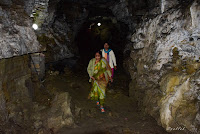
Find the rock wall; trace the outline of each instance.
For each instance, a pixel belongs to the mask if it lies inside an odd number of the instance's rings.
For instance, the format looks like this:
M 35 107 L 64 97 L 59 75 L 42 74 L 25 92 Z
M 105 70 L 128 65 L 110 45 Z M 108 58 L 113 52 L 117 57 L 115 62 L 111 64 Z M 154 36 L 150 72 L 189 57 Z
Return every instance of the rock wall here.
M 129 31 L 135 31 L 135 29 L 141 21 L 147 20 L 146 19 L 158 14 L 161 12 L 160 8 L 161 2 L 158 0 L 139 0 L 141 1 L 135 0 L 120 0 L 120 2 L 114 2 L 116 3 L 112 5 L 111 4 L 110 9 L 113 13 L 117 19 L 119 21 L 124 23 L 129 27 Z
M 74 125 L 74 119 L 75 113 L 72 108 L 76 107 L 72 102 L 71 104 L 71 99 L 70 95 L 66 92 L 60 93 L 57 91 L 48 93 L 47 91 L 52 89 L 47 89 L 41 86 L 42 83 L 38 82 L 38 79 L 34 79 L 33 75 L 31 72 L 31 62 L 30 56 L 26 55 L 22 55 L 24 56 L 19 56 L 7 59 L 1 59 L 0 62 L 0 132 L 5 133 L 50 133 L 55 132 L 62 128 L 67 126 L 72 128 Z
M 30 120 L 28 112 L 30 112 L 28 109 L 31 107 L 27 107 L 27 103 L 31 102 L 31 101 L 33 97 L 33 89 L 26 86 L 28 82 L 29 83 L 31 84 L 31 72 L 29 66 L 29 58 L 26 54 L 25 56 L 20 56 L 8 59 L 1 59 L 0 62 L 0 108 L 1 114 L 0 118 L 1 122 L 0 125 L 0 129 L 2 132 L 6 132 L 6 127 L 4 130 L 3 127 L 7 126 L 5 125 L 10 123 L 10 121 L 14 122 L 20 126 L 23 127 L 27 125 Z M 11 131 L 15 132 L 13 127 L 10 131 Z
M 28 15 L 24 13 L 23 7 L 20 5 L 12 5 L 12 7 L 4 7 L 4 8 L 0 6 L 0 59 L 5 58 L 14 57 L 12 56 L 17 56 L 29 53 L 33 53 L 36 52 L 41 51 L 41 46 L 38 42 L 35 34 L 31 26 L 31 20 L 28 16 Z
M 78 31 L 82 24 L 85 20 L 87 18 L 88 12 L 84 10 L 81 6 L 75 3 L 71 2 L 67 2 L 59 0 L 53 0 L 49 1 L 47 0 L 44 5 L 43 3 L 42 5 L 42 1 L 39 1 L 39 6 L 34 6 L 35 14 L 33 11 L 33 17 L 35 21 L 34 22 L 39 25 L 39 29 L 36 31 L 38 40 L 42 46 L 46 46 L 46 53 L 45 51 L 46 58 L 46 62 L 52 62 L 65 59 L 68 58 L 74 57 L 78 50 L 74 42 L 74 40 L 78 32 Z M 47 9 L 42 11 L 41 11 L 36 8 L 37 7 L 42 8 Z M 48 12 L 45 11 L 47 10 Z
M 56 92 L 56 95 L 50 94 L 44 86 L 38 77 L 38 75 L 33 73 L 35 69 L 36 70 L 42 72 L 39 77 L 43 77 L 45 71 L 44 62 L 44 55 L 39 52 L 46 50 L 46 45 L 42 42 L 38 43 L 38 38 L 32 28 L 33 21 L 27 13 L 31 13 L 34 8 L 34 2 L 30 0 L 25 2 L 25 4 L 23 0 L 15 1 L 4 1 L 0 1 L 0 133 L 53 133 L 60 129 L 64 126 L 74 126 L 74 115 L 72 111 L 71 112 L 71 107 L 75 107 L 71 103 L 71 96 L 67 93 L 62 93 Z M 52 40 L 44 40 L 47 42 Z M 42 23 L 46 21 L 43 19 Z M 28 4 L 27 8 L 24 7 Z
M 200 111 L 199 107 L 200 99 L 200 87 L 199 82 L 200 64 L 199 60 L 200 56 L 200 49 L 199 22 L 200 4 L 197 0 L 192 3 L 185 5 L 181 5 L 176 9 L 171 9 L 146 22 L 142 23 L 131 38 L 132 44 L 126 47 L 130 49 L 130 57 L 125 60 L 124 66 L 130 73 L 132 80 L 130 84 L 130 96 L 135 99 L 142 108 L 142 110 L 154 117 L 158 122 L 161 125 L 168 131 L 175 133 L 188 132 L 200 133 Z M 183 127 L 182 131 L 178 130 Z

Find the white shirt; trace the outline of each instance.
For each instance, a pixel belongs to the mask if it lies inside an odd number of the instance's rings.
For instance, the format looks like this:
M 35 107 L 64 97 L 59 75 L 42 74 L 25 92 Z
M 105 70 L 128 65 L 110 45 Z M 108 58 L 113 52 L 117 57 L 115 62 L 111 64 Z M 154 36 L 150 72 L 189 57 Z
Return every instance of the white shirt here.
M 118 65 L 116 63 L 116 58 L 114 53 L 112 49 L 109 53 L 109 64 L 111 68 L 115 68 L 113 67 Z M 102 51 L 102 55 L 105 59 L 105 53 L 104 49 L 100 50 Z

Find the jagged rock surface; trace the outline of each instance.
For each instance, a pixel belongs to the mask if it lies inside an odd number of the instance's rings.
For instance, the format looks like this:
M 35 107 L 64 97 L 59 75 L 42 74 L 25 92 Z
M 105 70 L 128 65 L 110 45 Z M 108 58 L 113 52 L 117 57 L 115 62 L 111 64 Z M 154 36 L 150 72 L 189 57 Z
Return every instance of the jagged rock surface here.
M 29 53 L 32 53 L 40 51 L 41 47 L 41 46 L 38 42 L 35 34 L 31 26 L 31 21 L 29 17 L 25 14 L 23 9 L 20 5 L 16 5 L 16 7 L 10 8 L 1 8 L 0 6 L 0 59 L 5 58 L 14 57 L 12 56 L 17 56 Z
M 130 96 L 136 99 L 145 112 L 151 115 L 168 131 L 176 133 L 178 131 L 171 131 L 171 128 L 181 127 L 185 127 L 185 131 L 197 133 L 199 132 L 200 121 L 199 104 L 200 100 L 199 72 L 200 66 L 199 59 L 200 55 L 199 28 L 199 20 L 200 6 L 198 1 L 184 7 L 180 7 L 177 9 L 173 9 L 169 10 L 146 22 L 141 24 L 140 28 L 136 30 L 131 39 L 133 43 L 130 50 L 131 51 L 130 58 L 127 58 L 125 62 L 125 66 L 129 71 L 133 80 L 130 84 Z
M 59 91 L 55 91 L 48 95 L 45 90 L 52 90 L 51 87 L 47 89 L 40 88 L 40 83 L 33 81 L 31 71 L 28 65 L 30 61 L 29 56 L 19 56 L 14 58 L 6 59 L 2 59 L 0 62 L 0 113 L 1 113 L 0 118 L 1 123 L 0 124 L 0 132 L 5 133 L 48 133 L 55 132 L 65 126 L 71 127 L 74 126 L 74 118 L 76 109 L 75 105 L 71 102 L 71 98 L 69 94 L 65 92 L 60 93 Z M 10 129 L 9 126 L 13 126 Z
M 30 0 L 25 2 L 23 1 L 1 1 L 0 4 L 0 115 L 0 133 L 51 133 L 56 131 L 64 126 L 74 126 L 73 112 L 71 111 L 71 107 L 75 107 L 71 103 L 71 99 L 69 93 L 62 93 L 56 92 L 56 98 L 52 97 L 45 89 L 41 84 L 42 84 L 39 80 L 37 74 L 35 77 L 31 71 L 31 66 L 34 70 L 41 65 L 36 63 L 34 68 L 33 65 L 32 67 L 34 58 L 27 54 L 34 53 L 43 51 L 47 48 L 42 42 L 38 42 L 38 38 L 35 33 L 32 27 L 33 22 L 30 17 L 28 13 L 32 13 L 32 9 L 34 9 L 34 2 Z M 41 23 L 45 22 L 45 16 Z M 24 7 L 28 4 L 27 8 Z M 60 32 L 60 29 L 56 29 Z M 52 98 L 52 100 L 48 99 Z M 48 113 L 45 111 L 49 111 Z M 43 62 L 44 65 L 44 59 Z
M 43 18 L 35 16 L 34 17 L 36 21 L 35 22 L 36 24 L 39 23 L 41 27 L 40 28 L 37 32 L 37 34 L 39 42 L 47 48 L 46 57 L 46 61 L 49 62 L 61 60 L 66 58 L 70 58 L 75 56 L 76 53 L 77 55 L 77 49 L 75 45 L 74 44 L 74 40 L 82 24 L 85 20 L 87 18 L 88 12 L 83 10 L 82 7 L 78 6 L 77 5 L 72 3 L 68 3 L 64 1 L 56 0 L 52 1 L 48 1 L 50 2 L 47 4 L 42 5 L 44 6 L 48 9 L 48 12 L 38 12 L 38 14 L 46 14 L 44 15 L 40 15 L 44 17 Z M 72 4 L 73 5 L 71 11 L 66 10 L 66 9 L 64 5 L 68 6 L 68 4 Z

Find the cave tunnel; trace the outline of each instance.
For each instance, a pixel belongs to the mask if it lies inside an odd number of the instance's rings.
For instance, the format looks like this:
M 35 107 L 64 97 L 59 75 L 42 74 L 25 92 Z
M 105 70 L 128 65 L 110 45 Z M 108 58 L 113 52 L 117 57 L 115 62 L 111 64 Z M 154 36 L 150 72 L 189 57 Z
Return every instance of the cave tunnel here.
M 122 30 L 128 30 L 128 27 L 125 25 L 121 24 L 113 23 L 111 19 L 107 18 L 106 19 L 103 15 L 102 17 L 97 16 L 97 18 L 93 17 L 96 19 L 90 18 L 88 22 L 86 22 L 82 25 L 78 34 L 75 40 L 79 49 L 79 53 L 81 58 L 81 61 L 83 61 L 83 64 L 88 64 L 88 61 L 94 57 L 95 52 L 104 48 L 104 44 L 107 43 L 109 44 L 110 48 L 112 48 L 115 53 L 117 61 L 118 61 L 119 65 L 122 65 L 123 61 L 123 51 L 125 47 L 126 41 L 126 33 L 123 34 L 121 28 L 122 27 L 124 26 L 126 28 Z M 98 23 L 102 24 L 100 25 L 102 26 L 98 26 Z
M 19 134 L 169 134 L 186 134 L 190 133 L 199 134 L 200 130 L 200 63 L 200 2 L 196 0 L 85 0 L 0 0 L 0 134 L 8 134 L 12 133 Z M 103 49 L 101 53 L 106 58 L 101 58 L 99 54 L 95 52 Z M 110 49 L 104 49 L 105 42 L 109 44 Z
M 90 59 L 94 58 L 94 55 L 97 50 L 101 50 L 106 42 L 108 42 L 110 46 L 110 48 L 112 48 L 115 53 L 117 61 L 118 61 L 119 65 L 123 65 L 123 51 L 127 42 L 126 38 L 127 36 L 127 31 L 129 31 L 128 25 L 123 22 L 119 21 L 118 22 L 115 16 L 113 14 L 111 10 L 105 7 L 99 7 L 97 3 L 92 4 L 94 5 L 90 5 L 84 6 L 88 9 L 88 14 L 81 24 L 79 24 L 77 31 L 75 34 L 73 41 L 75 46 L 78 48 L 77 52 L 80 57 L 80 63 L 81 65 L 82 63 L 85 68 L 88 64 Z M 61 16 L 63 15 L 70 19 L 74 17 L 74 14 L 69 11 L 70 10 L 65 7 L 73 8 L 70 6 L 74 5 L 78 7 L 76 8 L 84 8 L 82 7 L 76 3 L 67 1 L 61 1 L 59 5 L 60 5 L 58 10 L 57 12 L 57 16 Z M 98 23 L 100 23 L 100 26 L 98 26 Z M 76 9 L 76 10 L 80 10 L 80 9 Z M 74 11 L 74 9 L 71 10 Z M 86 9 L 85 9 L 81 9 L 82 10 Z

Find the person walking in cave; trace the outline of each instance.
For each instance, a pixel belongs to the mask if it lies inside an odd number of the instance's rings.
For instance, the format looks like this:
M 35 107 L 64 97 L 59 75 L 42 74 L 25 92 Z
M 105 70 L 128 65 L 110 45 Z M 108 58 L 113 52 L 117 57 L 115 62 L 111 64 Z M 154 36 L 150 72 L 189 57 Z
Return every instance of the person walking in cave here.
M 112 79 L 114 75 L 114 68 L 116 70 L 117 69 L 116 58 L 114 53 L 112 49 L 108 48 L 110 47 L 108 43 L 106 42 L 104 45 L 104 49 L 100 50 L 102 51 L 102 56 L 106 59 L 110 66 L 112 70 L 112 77 L 111 75 Z
M 88 97 L 88 99 L 95 100 L 97 105 L 100 106 L 102 114 L 104 112 L 105 112 L 104 108 L 104 104 L 106 93 L 106 88 L 109 81 L 109 80 L 113 81 L 111 75 L 112 75 L 111 72 L 112 72 L 110 67 L 108 63 L 105 58 L 102 57 L 101 53 L 102 53 L 101 51 L 97 51 L 95 54 L 95 58 L 91 59 L 87 68 L 87 71 L 89 75 L 90 79 L 89 81 L 92 82 L 92 87 Z

